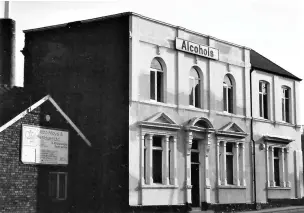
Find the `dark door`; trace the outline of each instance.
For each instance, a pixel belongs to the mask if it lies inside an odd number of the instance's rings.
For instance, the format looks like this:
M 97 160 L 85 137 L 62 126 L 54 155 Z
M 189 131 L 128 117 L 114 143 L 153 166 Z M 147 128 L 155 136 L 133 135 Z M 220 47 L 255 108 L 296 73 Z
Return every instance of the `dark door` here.
M 193 140 L 193 142 L 191 152 L 191 179 L 192 189 L 191 193 L 192 197 L 192 207 L 199 207 L 200 205 L 200 190 L 199 171 L 199 153 L 197 140 Z

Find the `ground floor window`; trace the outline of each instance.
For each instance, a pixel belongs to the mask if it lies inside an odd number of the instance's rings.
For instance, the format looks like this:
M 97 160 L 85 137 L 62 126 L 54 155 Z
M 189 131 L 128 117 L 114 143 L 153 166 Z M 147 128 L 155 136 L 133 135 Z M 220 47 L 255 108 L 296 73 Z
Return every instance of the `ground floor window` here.
M 288 148 L 285 146 L 277 145 L 268 145 L 266 148 L 267 169 L 268 170 L 267 183 L 268 187 L 290 187 L 290 183 L 288 175 Z
M 217 159 L 218 166 L 217 164 L 218 170 L 218 184 L 223 186 L 230 185 L 240 186 L 244 186 L 246 185 L 245 180 L 245 153 L 244 144 L 243 142 L 235 141 L 226 141 L 222 140 L 224 141 L 218 141 L 217 148 L 217 153 L 218 161 Z
M 67 198 L 67 173 L 65 172 L 50 172 L 49 175 L 49 195 L 52 199 L 61 200 L 66 200 Z
M 143 184 L 148 185 L 154 184 L 173 185 L 177 185 L 176 176 L 177 176 L 176 172 L 177 168 L 176 163 L 176 135 L 170 135 L 170 133 L 166 134 L 165 132 L 161 132 L 157 133 L 153 132 L 148 133 L 148 132 L 143 135 L 143 147 L 142 151 L 143 155 L 142 162 L 142 174 Z

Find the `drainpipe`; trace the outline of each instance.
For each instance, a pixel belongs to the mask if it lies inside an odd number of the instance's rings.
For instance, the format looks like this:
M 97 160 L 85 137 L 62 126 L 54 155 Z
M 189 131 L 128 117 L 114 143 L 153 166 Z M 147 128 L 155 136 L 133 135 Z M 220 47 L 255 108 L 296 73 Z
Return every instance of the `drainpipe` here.
M 261 209 L 257 207 L 257 201 L 256 203 L 257 198 L 256 191 L 256 160 L 255 145 L 255 141 L 253 135 L 253 109 L 252 105 L 253 101 L 252 94 L 252 73 L 254 70 L 252 67 L 250 70 L 250 101 L 251 119 L 251 131 L 250 136 L 251 134 L 251 139 L 253 150 L 252 157 L 253 155 L 253 181 L 254 199 L 254 205 L 256 209 Z

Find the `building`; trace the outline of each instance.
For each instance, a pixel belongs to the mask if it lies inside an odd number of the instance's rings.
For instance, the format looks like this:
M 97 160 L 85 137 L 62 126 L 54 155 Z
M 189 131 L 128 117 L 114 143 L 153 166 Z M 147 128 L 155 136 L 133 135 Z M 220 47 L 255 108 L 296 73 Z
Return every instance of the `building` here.
M 269 60 L 252 49 L 142 16 L 138 14 L 128 12 L 104 17 L 25 31 L 25 46 L 23 52 L 25 59 L 24 89 L 31 94 L 43 93 L 56 100 L 56 104 L 84 137 L 78 137 L 72 124 L 66 127 L 76 134 L 75 141 L 69 140 L 69 149 L 74 150 L 69 153 L 68 166 L 29 165 L 33 168 L 43 168 L 45 172 L 41 182 L 37 186 L 46 187 L 48 176 L 52 176 L 52 168 L 67 169 L 67 189 L 65 199 L 46 199 L 49 203 L 55 203 L 57 207 L 56 212 L 67 210 L 77 212 L 110 212 L 143 211 L 151 208 L 169 210 L 192 208 L 212 209 L 221 208 L 247 208 L 273 202 L 295 202 L 303 197 L 303 175 L 300 127 L 298 119 L 299 108 L 298 101 L 300 79 Z M 25 205 L 37 205 L 37 199 L 30 202 L 25 201 Z M 86 148 L 81 148 L 74 144 L 83 144 Z M 86 145 L 84 138 L 90 142 L 90 146 Z M 72 170 L 79 167 L 79 171 Z M 38 175 L 34 172 L 30 175 Z

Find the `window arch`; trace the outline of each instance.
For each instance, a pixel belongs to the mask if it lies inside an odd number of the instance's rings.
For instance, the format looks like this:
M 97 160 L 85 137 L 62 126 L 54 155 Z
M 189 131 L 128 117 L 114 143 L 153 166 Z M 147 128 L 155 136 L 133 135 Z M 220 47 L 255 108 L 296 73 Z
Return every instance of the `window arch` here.
M 260 117 L 267 119 L 269 119 L 269 96 L 270 98 L 269 89 L 269 83 L 265 81 L 259 81 L 259 105 Z
M 233 104 L 234 98 L 234 85 L 232 77 L 229 75 L 225 75 L 223 83 L 223 107 L 225 112 L 233 113 L 234 103 Z
M 201 103 L 201 78 L 199 73 L 197 69 L 193 67 L 192 67 L 190 71 L 189 78 L 189 105 L 192 106 L 196 107 L 200 107 Z
M 151 63 L 150 68 L 150 99 L 159 102 L 164 102 L 164 69 L 159 59 L 155 58 L 154 58 Z
M 290 108 L 291 100 L 291 92 L 290 88 L 286 86 L 282 86 L 282 121 L 289 122 L 291 122 L 291 115 L 290 111 L 291 107 Z

